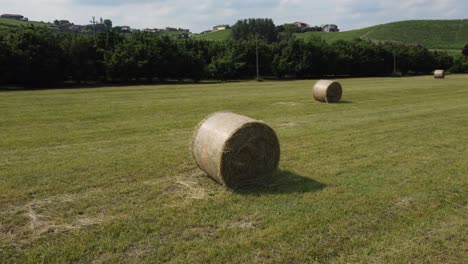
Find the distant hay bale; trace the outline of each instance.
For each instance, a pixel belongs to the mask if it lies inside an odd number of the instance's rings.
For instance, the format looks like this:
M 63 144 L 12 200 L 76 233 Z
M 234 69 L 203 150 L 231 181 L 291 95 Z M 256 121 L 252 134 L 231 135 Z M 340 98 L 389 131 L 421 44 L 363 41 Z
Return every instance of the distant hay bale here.
M 193 139 L 192 146 L 192 154 L 199 168 L 205 172 L 216 181 L 231 188 L 239 187 L 267 181 L 273 176 L 278 166 L 280 155 L 280 147 L 278 139 L 273 129 L 264 123 L 247 117 L 232 113 L 226 112 L 217 112 L 210 115 L 197 126 Z
M 439 79 L 444 79 L 445 77 L 445 71 L 443 70 L 435 70 L 434 73 L 434 78 Z
M 319 80 L 315 85 L 313 89 L 313 95 L 314 99 L 321 102 L 334 103 L 338 103 L 340 100 L 342 96 L 342 87 L 340 83 L 334 81 L 328 80 Z

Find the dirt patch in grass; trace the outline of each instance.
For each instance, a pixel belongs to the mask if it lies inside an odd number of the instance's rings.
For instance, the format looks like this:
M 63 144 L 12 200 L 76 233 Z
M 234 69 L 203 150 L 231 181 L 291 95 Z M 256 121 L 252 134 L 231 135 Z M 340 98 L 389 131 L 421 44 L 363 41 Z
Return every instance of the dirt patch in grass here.
M 303 103 L 297 102 L 277 102 L 272 104 L 274 106 L 283 106 L 294 107 L 303 105 Z
M 188 199 L 202 200 L 207 199 L 208 195 L 206 189 L 200 186 L 200 184 L 195 181 L 190 181 L 178 180 L 177 183 L 182 186 L 185 190 L 185 198 Z
M 257 221 L 250 218 L 244 218 L 237 221 L 232 222 L 227 225 L 227 228 L 248 229 L 256 229 L 258 225 Z
M 278 126 L 278 127 L 285 128 L 298 127 L 299 125 L 298 123 L 292 122 L 282 122 L 284 123 L 280 123 Z
M 61 195 L 40 199 L 35 199 L 24 204 L 11 206 L 0 213 L 0 217 L 3 223 L 0 226 L 0 239 L 4 241 L 9 241 L 15 244 L 27 244 L 51 233 L 57 233 L 84 228 L 84 227 L 103 223 L 111 218 L 103 214 L 89 214 L 80 210 L 80 203 L 94 195 L 95 191 L 91 191 L 86 193 Z
M 199 169 L 194 167 L 191 167 L 176 177 L 176 184 L 184 189 L 186 194 L 186 198 L 200 200 L 208 198 L 208 189 L 207 191 L 208 186 L 204 186 L 204 183 L 208 180 L 212 179 L 207 179 L 207 175 Z
M 192 165 L 189 169 L 179 169 L 180 173 L 175 176 L 172 176 L 170 181 L 165 183 L 166 186 L 163 189 L 168 202 L 164 205 L 170 207 L 183 207 L 195 202 L 206 201 L 223 192 L 224 194 L 225 188 L 214 181 L 202 171 Z M 150 181 L 145 181 L 144 185 L 155 185 L 159 183 Z
M 217 232 L 220 228 L 218 225 L 208 224 L 206 225 L 196 225 L 192 226 L 189 228 L 184 232 L 184 236 L 186 236 L 191 239 L 195 238 L 199 238 L 210 237 L 215 236 Z

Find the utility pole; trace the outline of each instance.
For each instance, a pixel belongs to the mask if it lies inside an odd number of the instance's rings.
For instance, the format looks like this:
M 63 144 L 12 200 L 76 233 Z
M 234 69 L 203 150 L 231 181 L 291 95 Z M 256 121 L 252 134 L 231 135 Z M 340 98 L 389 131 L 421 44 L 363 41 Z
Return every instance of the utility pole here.
M 257 35 L 255 36 L 256 52 L 256 69 L 257 81 L 259 81 L 259 61 L 258 48 L 258 44 Z
M 396 56 L 395 47 L 393 50 L 393 56 L 394 64 L 394 68 L 393 72 L 395 75 L 396 71 Z
M 91 21 L 89 22 L 92 23 L 93 27 L 93 33 L 95 39 L 96 36 L 96 26 L 95 28 L 96 22 L 95 17 L 93 16 Z

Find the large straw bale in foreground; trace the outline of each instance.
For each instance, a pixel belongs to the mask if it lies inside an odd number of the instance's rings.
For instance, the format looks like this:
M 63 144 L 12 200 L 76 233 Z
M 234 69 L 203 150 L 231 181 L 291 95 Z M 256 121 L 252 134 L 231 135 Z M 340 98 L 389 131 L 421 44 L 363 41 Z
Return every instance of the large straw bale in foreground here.
M 278 166 L 280 155 L 280 148 L 278 139 L 273 129 L 264 123 L 250 118 L 232 113 L 224 112 L 217 112 L 209 116 L 198 125 L 193 138 L 192 147 L 192 154 L 199 168 L 205 172 L 211 177 L 218 182 L 232 188 L 258 183 L 264 182 L 273 176 Z
M 435 70 L 434 73 L 434 78 L 439 79 L 444 79 L 445 77 L 445 71 L 443 70 Z
M 322 102 L 333 103 L 337 103 L 341 100 L 342 94 L 342 87 L 340 83 L 334 81 L 328 80 L 319 80 L 315 85 L 313 89 L 313 96 L 315 100 Z

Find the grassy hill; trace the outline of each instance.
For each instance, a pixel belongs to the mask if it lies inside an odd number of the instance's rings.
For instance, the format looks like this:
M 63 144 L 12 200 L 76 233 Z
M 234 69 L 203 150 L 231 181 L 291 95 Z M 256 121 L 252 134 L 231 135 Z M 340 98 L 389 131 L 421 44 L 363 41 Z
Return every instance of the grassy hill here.
M 362 29 L 336 33 L 316 32 L 311 32 L 295 35 L 299 38 L 306 39 L 310 39 L 318 36 L 330 42 L 342 39 L 345 40 L 351 40 L 357 38 L 379 41 L 394 41 L 411 44 L 420 44 L 431 49 L 437 49 L 458 50 L 468 43 L 468 20 L 413 20 L 411 21 L 403 21 L 380 25 L 375 26 Z
M 231 36 L 232 32 L 232 30 L 231 29 L 227 29 L 225 30 L 221 30 L 219 31 L 202 34 L 193 35 L 195 36 L 193 37 L 197 39 L 214 40 L 223 40 L 227 39 Z
M 323 104 L 312 100 L 311 89 L 315 80 L 119 87 L 33 91 L 0 92 L 0 263 L 146 263 L 466 263 L 467 236 L 468 166 L 466 161 L 468 141 L 467 75 L 452 75 L 444 80 L 435 80 L 430 76 L 406 78 L 357 78 L 340 80 L 345 90 L 342 104 Z M 213 181 L 195 166 L 190 150 L 194 127 L 213 111 L 231 111 L 262 120 L 274 128 L 281 142 L 280 169 L 270 185 L 244 193 L 229 191 Z
M 169 31 L 165 32 L 157 33 L 160 34 L 162 36 L 166 36 L 176 38 L 178 38 L 186 34 L 188 35 L 190 33 L 179 31 Z
M 420 44 L 430 49 L 456 50 L 458 52 L 466 44 L 468 44 L 468 20 L 414 20 L 410 21 L 403 21 L 379 25 L 361 29 L 335 33 L 317 32 L 310 32 L 299 34 L 295 37 L 307 40 L 313 39 L 315 37 L 320 37 L 329 42 L 340 40 L 352 40 L 358 38 L 379 41 L 393 41 L 411 44 Z M 205 34 L 195 35 L 194 38 L 213 40 L 221 40 L 229 38 L 231 34 L 232 30 L 225 30 Z
M 44 27 L 45 26 L 55 32 L 70 32 L 65 29 L 61 28 L 54 24 L 50 23 L 31 21 L 23 21 L 19 20 L 11 19 L 0 18 L 0 33 L 15 29 L 16 27 L 23 26 L 33 25 L 36 26 L 40 26 Z M 174 37 L 178 37 L 179 35 L 186 34 L 185 32 L 177 31 L 172 31 L 168 32 L 164 32 L 160 34 L 163 35 Z M 80 33 L 87 34 L 92 34 L 91 30 L 87 31 L 84 31 Z
M 57 26 L 51 23 L 40 22 L 32 21 L 23 21 L 12 19 L 0 18 L 0 32 L 3 32 L 11 30 L 19 26 L 27 26 L 33 24 L 31 25 L 38 26 L 44 26 L 55 29 Z
M 420 20 L 402 21 L 379 25 L 361 29 L 335 33 L 317 32 L 310 32 L 294 35 L 301 39 L 310 40 L 316 37 L 320 37 L 329 42 L 340 40 L 350 40 L 358 38 L 376 41 L 393 41 L 411 44 L 420 44 L 430 49 L 454 50 L 454 53 L 458 53 L 461 48 L 468 43 L 468 19 L 466 20 Z M 46 26 L 52 29 L 59 30 L 54 24 L 48 23 L 30 21 L 29 22 L 0 18 L 0 32 L 13 29 L 14 27 L 31 24 L 38 26 Z M 193 35 L 195 39 L 216 40 L 221 40 L 228 39 L 232 33 L 232 29 L 228 29 L 209 33 Z M 167 35 L 174 35 L 181 34 L 181 32 L 169 33 Z

